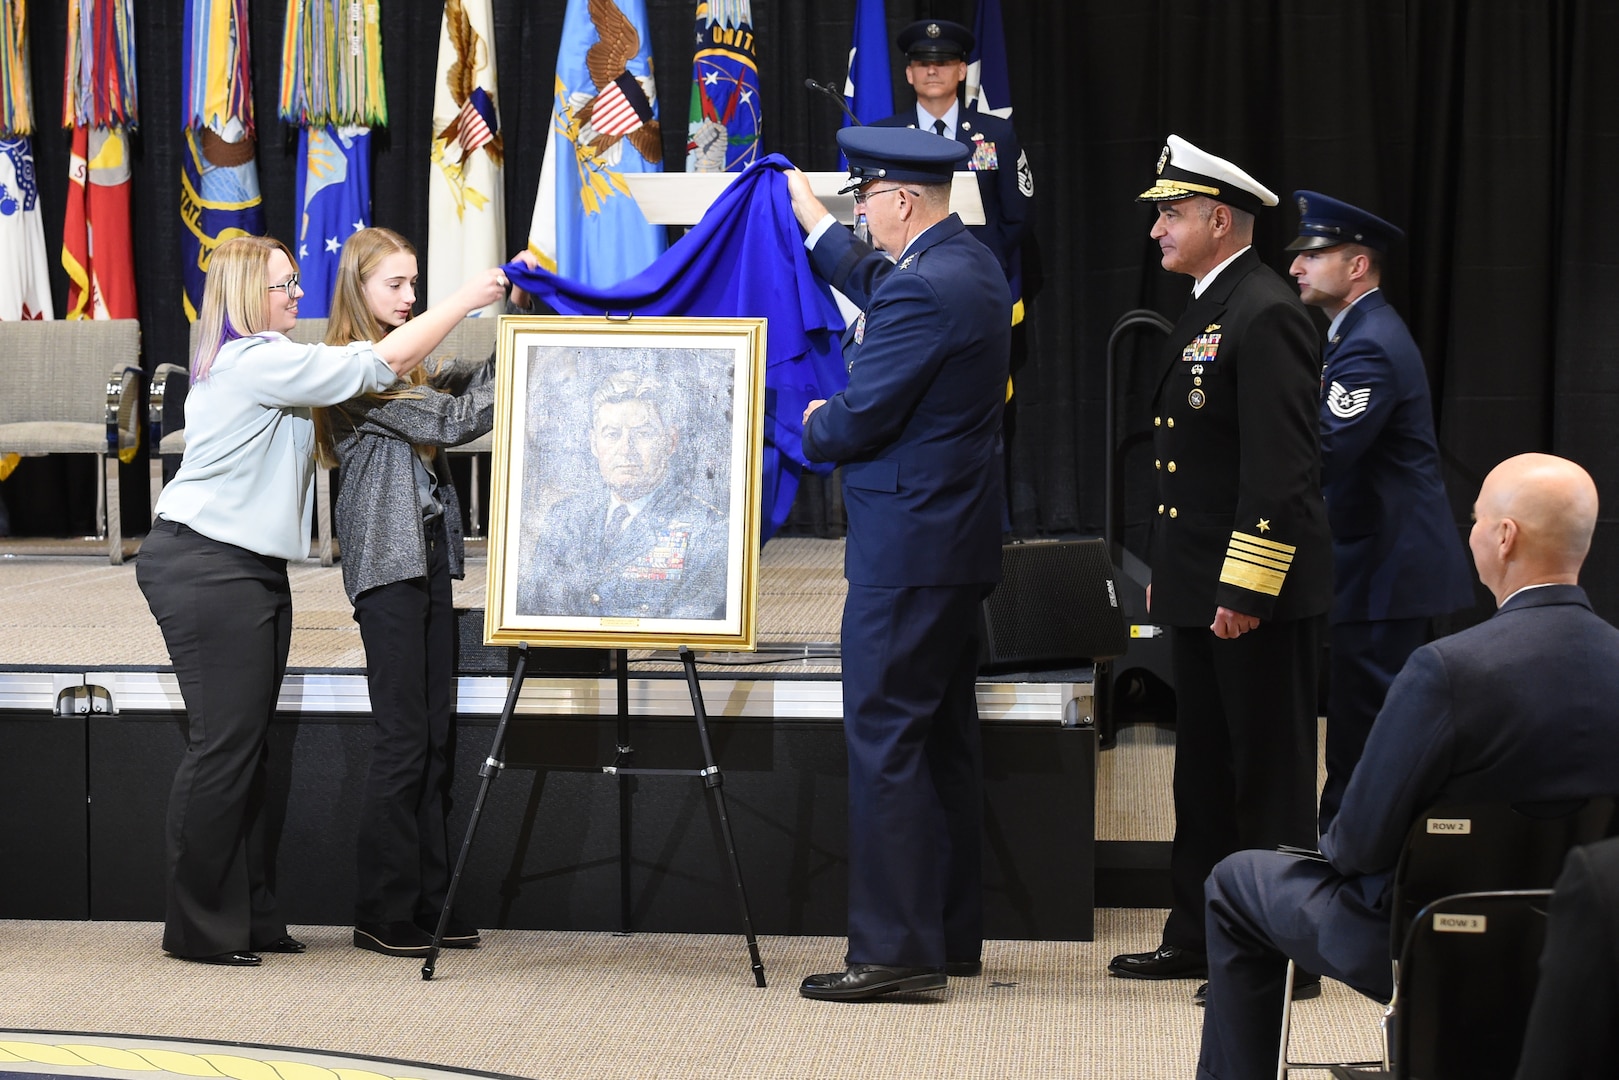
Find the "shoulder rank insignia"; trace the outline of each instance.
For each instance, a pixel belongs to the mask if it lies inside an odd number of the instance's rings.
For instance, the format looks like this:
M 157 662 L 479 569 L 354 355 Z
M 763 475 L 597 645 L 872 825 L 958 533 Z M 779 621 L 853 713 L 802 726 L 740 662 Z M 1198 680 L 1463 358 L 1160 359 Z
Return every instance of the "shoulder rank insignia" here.
M 1333 415 L 1341 419 L 1350 419 L 1364 413 L 1370 404 L 1371 387 L 1352 390 L 1347 389 L 1340 383 L 1334 380 L 1327 391 L 1327 404 Z

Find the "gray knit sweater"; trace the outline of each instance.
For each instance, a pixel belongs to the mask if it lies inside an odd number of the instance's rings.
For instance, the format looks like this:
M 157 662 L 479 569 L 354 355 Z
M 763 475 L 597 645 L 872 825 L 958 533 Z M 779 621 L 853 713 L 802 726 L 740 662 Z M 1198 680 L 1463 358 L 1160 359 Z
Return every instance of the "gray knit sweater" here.
M 357 398 L 330 410 L 335 446 L 341 472 L 335 522 L 345 588 L 351 602 L 362 592 L 386 584 L 427 575 L 426 544 L 415 473 L 416 446 L 454 446 L 489 432 L 493 423 L 495 357 L 481 366 L 451 362 L 429 381 L 449 393 L 423 387 L 413 394 L 385 400 L 372 397 Z M 460 503 L 442 452 L 432 459 L 449 540 L 448 560 L 452 578 L 464 577 L 464 548 Z M 401 390 L 409 386 L 402 379 L 393 389 Z

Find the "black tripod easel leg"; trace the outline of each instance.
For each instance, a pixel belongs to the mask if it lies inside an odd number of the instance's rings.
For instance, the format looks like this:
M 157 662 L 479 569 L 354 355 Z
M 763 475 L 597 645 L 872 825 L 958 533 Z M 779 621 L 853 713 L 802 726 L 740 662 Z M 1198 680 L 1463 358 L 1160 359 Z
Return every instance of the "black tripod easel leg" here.
M 526 643 L 516 645 L 518 654 L 506 699 L 488 756 L 479 771 L 482 781 L 471 812 L 466 833 L 458 856 L 429 951 L 421 969 L 421 978 L 425 981 L 433 979 L 443 936 L 489 789 L 494 777 L 504 769 L 503 754 L 507 727 L 513 715 L 526 674 L 528 647 Z
M 687 646 L 680 646 L 680 653 L 691 697 L 703 754 L 705 768 L 699 775 L 712 797 L 717 810 L 721 832 L 732 872 L 748 950 L 756 986 L 762 988 L 766 986 L 766 978 L 754 930 L 739 861 L 728 817 L 723 790 L 723 777 L 714 757 L 707 728 L 705 707 L 696 670 L 695 656 Z

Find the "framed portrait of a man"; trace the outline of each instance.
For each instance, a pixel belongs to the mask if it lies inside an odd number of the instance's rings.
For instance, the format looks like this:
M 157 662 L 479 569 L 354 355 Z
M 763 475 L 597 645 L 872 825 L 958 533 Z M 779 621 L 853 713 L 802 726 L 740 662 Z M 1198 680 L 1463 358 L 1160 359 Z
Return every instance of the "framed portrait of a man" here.
M 704 649 L 752 649 L 755 645 L 766 320 L 675 318 L 619 320 L 563 316 L 502 316 L 499 325 L 485 643 L 667 648 L 685 644 Z

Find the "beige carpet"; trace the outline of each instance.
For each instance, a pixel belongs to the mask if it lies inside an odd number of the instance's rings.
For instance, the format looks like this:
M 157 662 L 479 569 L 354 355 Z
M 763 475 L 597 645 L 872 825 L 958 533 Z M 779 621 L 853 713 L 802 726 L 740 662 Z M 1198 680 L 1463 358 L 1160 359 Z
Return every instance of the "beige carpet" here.
M 434 981 L 422 982 L 419 961 L 384 957 L 351 948 L 345 927 L 293 928 L 311 947 L 303 956 L 268 956 L 260 969 L 216 968 L 169 959 L 159 953 L 160 928 L 153 924 L 0 922 L 0 1029 L 42 1029 L 235 1041 L 370 1055 L 530 1077 L 610 1078 L 1071 1077 L 1187 1078 L 1193 1071 L 1203 1011 L 1190 1004 L 1191 982 L 1149 983 L 1109 978 L 1102 969 L 1113 952 L 1156 944 L 1162 911 L 1099 910 L 1096 942 L 991 942 L 982 978 L 953 980 L 945 993 L 866 1004 L 820 1003 L 799 998 L 795 987 L 804 974 L 840 967 L 841 938 L 766 938 L 761 945 L 770 986 L 754 988 L 740 937 L 494 931 L 480 950 L 443 953 Z M 1296 1010 L 1301 1051 L 1336 1047 L 1349 1056 L 1374 1052 L 1379 1006 L 1331 982 L 1322 997 Z

